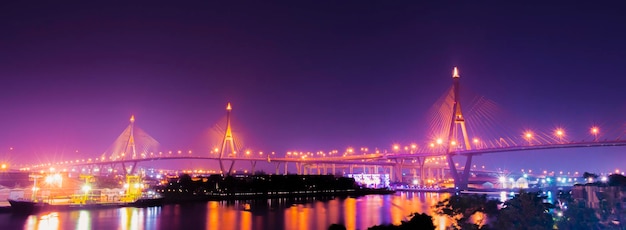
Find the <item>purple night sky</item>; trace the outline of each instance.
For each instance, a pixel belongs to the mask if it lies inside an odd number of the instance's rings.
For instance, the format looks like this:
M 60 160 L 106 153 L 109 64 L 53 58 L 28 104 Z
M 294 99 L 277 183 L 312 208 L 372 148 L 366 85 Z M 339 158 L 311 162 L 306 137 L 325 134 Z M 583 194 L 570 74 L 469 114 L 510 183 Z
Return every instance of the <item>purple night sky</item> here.
M 390 149 L 392 144 L 427 143 L 428 111 L 452 84 L 451 73 L 453 65 L 460 68 L 462 90 L 494 101 L 507 116 L 498 116 L 499 121 L 517 129 L 501 132 L 520 133 L 527 128 L 549 130 L 562 125 L 573 136 L 584 137 L 593 123 L 613 133 L 602 138 L 613 139 L 624 134 L 626 105 L 626 16 L 622 2 L 583 3 L 550 1 L 533 4 L 498 1 L 480 3 L 464 1 L 447 4 L 440 2 L 416 4 L 412 1 L 285 1 L 280 4 L 268 4 L 264 1 L 238 3 L 227 1 L 160 4 L 152 1 L 141 4 L 108 5 L 84 1 L 76 4 L 36 3 L 0 3 L 0 159 L 17 164 L 100 156 L 126 127 L 131 113 L 137 117 L 136 124 L 160 142 L 163 150 L 191 149 L 198 153 L 210 147 L 207 132 L 224 117 L 226 102 L 233 102 L 233 123 L 246 147 L 281 154 L 289 150 L 316 151 L 366 146 L 371 148 Z M 490 168 L 598 171 L 626 168 L 626 147 L 503 153 L 477 157 L 476 162 Z M 197 167 L 211 162 L 161 162 L 169 166 Z

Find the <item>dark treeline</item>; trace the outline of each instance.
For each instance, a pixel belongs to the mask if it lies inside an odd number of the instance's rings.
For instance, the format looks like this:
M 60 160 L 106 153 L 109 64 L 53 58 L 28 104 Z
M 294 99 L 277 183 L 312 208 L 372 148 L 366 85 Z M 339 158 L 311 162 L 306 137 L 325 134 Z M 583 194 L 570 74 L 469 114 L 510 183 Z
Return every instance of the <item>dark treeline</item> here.
M 178 178 L 172 179 L 164 186 L 157 188 L 166 198 L 181 199 L 190 199 L 205 198 L 215 196 L 251 196 L 262 198 L 265 196 L 280 196 L 295 195 L 304 196 L 318 194 L 331 194 L 335 193 L 340 194 L 347 191 L 355 191 L 360 189 L 353 178 L 337 177 L 330 175 L 238 175 L 232 176 L 212 175 L 205 177 L 201 177 L 193 178 L 187 174 L 183 174 Z

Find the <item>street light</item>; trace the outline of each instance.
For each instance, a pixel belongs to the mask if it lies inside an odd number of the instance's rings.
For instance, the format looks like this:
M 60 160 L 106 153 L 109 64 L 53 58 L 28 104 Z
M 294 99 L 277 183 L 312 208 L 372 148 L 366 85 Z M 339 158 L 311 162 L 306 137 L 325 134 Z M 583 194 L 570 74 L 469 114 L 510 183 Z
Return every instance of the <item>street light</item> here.
M 559 139 L 559 143 L 562 143 L 562 138 L 564 134 L 564 131 L 563 130 L 559 128 L 559 130 L 558 128 L 555 132 L 555 134 Z
M 528 141 L 528 145 L 532 145 L 532 138 L 533 136 L 532 132 L 528 131 L 526 131 L 524 135 L 524 138 Z
M 479 144 L 480 142 L 478 138 L 473 138 L 473 142 L 475 146 L 475 148 L 479 149 L 477 148 L 479 148 Z
M 598 142 L 596 141 L 598 141 L 597 136 L 599 132 L 599 128 L 595 126 L 593 127 L 592 127 L 590 131 L 591 131 L 591 132 L 594 136 L 594 141 Z
M 442 144 L 443 142 L 441 138 L 438 138 L 436 141 L 437 144 Z

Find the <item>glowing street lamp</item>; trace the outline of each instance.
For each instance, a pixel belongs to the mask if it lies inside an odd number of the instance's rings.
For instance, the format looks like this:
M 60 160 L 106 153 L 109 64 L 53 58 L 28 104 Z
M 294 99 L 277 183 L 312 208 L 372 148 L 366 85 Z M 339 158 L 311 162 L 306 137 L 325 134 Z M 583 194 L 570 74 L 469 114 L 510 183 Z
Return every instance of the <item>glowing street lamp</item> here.
M 476 149 L 477 147 L 478 149 L 479 145 L 480 142 L 478 138 L 473 138 L 473 142 L 475 146 Z
M 559 139 L 559 143 L 563 142 L 562 141 L 562 137 L 564 136 L 564 132 L 563 130 L 559 128 L 559 130 L 558 128 L 555 132 L 555 134 Z
M 528 141 L 528 145 L 532 145 L 532 143 L 533 133 L 529 131 L 526 131 L 524 134 L 524 138 Z
M 398 151 L 399 150 L 399 146 L 396 144 L 397 145 L 393 145 L 393 149 L 394 151 Z
M 598 142 L 596 141 L 598 141 L 597 137 L 599 132 L 599 128 L 595 126 L 593 127 L 592 127 L 590 131 L 591 131 L 591 132 L 594 136 L 594 141 Z
M 438 138 L 436 141 L 437 144 L 441 145 L 443 142 L 441 138 Z

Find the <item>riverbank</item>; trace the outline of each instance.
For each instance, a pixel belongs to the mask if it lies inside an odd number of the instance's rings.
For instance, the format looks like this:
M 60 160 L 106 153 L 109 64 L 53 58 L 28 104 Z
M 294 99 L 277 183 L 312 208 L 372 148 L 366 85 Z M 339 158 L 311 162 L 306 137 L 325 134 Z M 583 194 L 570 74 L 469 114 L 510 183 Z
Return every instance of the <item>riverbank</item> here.
M 375 189 L 362 187 L 355 183 L 354 178 L 340 177 L 336 177 L 332 175 L 239 175 L 231 176 L 213 175 L 206 177 L 191 178 L 187 174 L 180 177 L 170 180 L 166 186 L 157 187 L 156 191 L 162 194 L 166 202 L 171 203 L 197 201 L 222 200 L 239 200 L 262 199 L 306 197 L 336 197 L 361 196 L 371 194 L 393 194 L 395 191 L 387 189 Z

